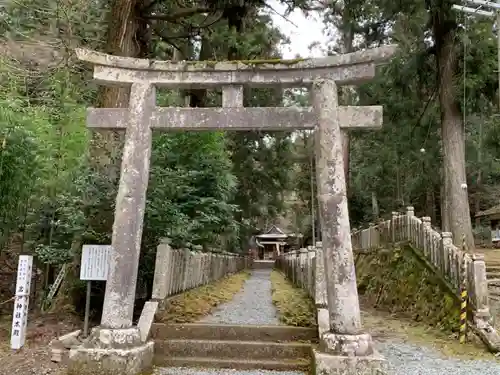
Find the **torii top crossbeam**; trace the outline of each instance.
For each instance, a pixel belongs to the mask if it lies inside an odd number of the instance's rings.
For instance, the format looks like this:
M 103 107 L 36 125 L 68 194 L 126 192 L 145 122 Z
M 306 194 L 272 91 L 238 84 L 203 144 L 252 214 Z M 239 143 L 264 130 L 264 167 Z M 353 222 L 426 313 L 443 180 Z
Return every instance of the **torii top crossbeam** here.
M 176 88 L 186 88 L 194 86 L 198 88 L 211 88 L 224 85 L 245 85 L 254 87 L 271 86 L 294 87 L 311 85 L 314 80 L 321 78 L 334 80 L 339 85 L 358 84 L 374 77 L 376 64 L 386 60 L 394 54 L 396 50 L 395 44 L 353 53 L 320 58 L 299 60 L 253 61 L 231 61 L 215 62 L 183 61 L 179 62 L 163 61 L 114 56 L 86 49 L 76 49 L 77 57 L 81 60 L 94 65 L 94 77 L 97 81 L 107 85 L 125 85 L 137 82 L 148 82 L 156 86 Z

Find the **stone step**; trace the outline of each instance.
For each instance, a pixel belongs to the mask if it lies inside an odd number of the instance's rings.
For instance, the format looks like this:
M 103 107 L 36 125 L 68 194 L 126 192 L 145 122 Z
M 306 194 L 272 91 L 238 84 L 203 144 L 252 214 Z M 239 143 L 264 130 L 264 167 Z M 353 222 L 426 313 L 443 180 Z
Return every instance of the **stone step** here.
M 498 265 L 494 264 L 496 265 L 487 265 L 486 267 L 486 271 L 488 272 L 495 273 L 493 272 L 500 273 L 500 264 Z
M 486 278 L 489 279 L 500 279 L 500 272 L 488 272 L 487 270 L 486 274 Z
M 179 367 L 202 368 L 206 369 L 211 368 L 220 368 L 240 370 L 254 370 L 259 369 L 264 370 L 287 371 L 293 370 L 306 372 L 310 369 L 311 361 L 308 359 L 290 359 L 277 361 L 273 360 L 268 360 L 228 359 L 197 357 L 175 357 L 155 356 L 155 365 L 159 367 Z
M 499 287 L 500 287 L 500 278 L 495 278 L 497 279 L 489 279 L 485 280 L 488 282 L 488 287 L 492 288 Z
M 296 341 L 317 342 L 318 338 L 318 329 L 297 327 L 269 325 L 239 325 L 217 324 L 202 324 L 198 323 L 180 324 L 169 324 L 153 323 L 151 331 L 152 338 L 157 340 L 183 339 L 233 341 L 232 340 L 252 341 L 271 342 L 285 342 Z
M 490 297 L 500 297 L 500 289 L 489 289 L 488 293 Z
M 489 283 L 488 288 L 488 294 L 489 300 L 495 302 L 495 303 L 500 300 L 500 280 L 495 280 L 495 283 Z
M 298 359 L 310 359 L 312 352 L 311 345 L 304 343 L 282 343 L 251 341 L 233 341 L 211 340 L 193 340 L 174 339 L 162 341 L 155 340 L 155 357 L 159 358 L 170 357 L 186 357 L 209 358 L 227 359 L 250 360 L 269 360 Z

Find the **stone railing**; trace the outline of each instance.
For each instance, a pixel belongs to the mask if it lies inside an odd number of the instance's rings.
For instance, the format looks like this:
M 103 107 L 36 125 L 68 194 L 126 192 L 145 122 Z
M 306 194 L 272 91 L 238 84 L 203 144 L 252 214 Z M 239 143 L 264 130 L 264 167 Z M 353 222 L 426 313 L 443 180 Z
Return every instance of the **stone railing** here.
M 325 332 L 329 330 L 329 322 L 326 292 L 326 285 L 323 268 L 323 263 L 322 242 L 316 242 L 316 246 L 310 246 L 306 249 L 297 250 L 282 254 L 276 259 L 276 267 L 281 270 L 294 285 L 305 290 L 315 303 L 317 314 L 318 329 L 320 337 Z
M 172 249 L 167 242 L 162 242 L 157 249 L 156 261 L 152 295 L 152 299 L 161 301 L 168 297 L 185 291 L 217 280 L 250 267 L 251 261 L 249 257 L 232 253 L 210 252 L 203 252 L 200 250 Z
M 469 298 L 469 302 L 473 311 L 473 325 L 480 330 L 479 334 L 484 338 L 485 334 L 490 344 L 498 350 L 500 346 L 496 333 L 490 325 L 491 317 L 488 302 L 488 286 L 486 276 L 486 267 L 483 254 L 466 253 L 453 244 L 451 232 L 439 232 L 432 228 L 430 217 L 416 218 L 413 207 L 408 207 L 405 213 L 393 212 L 390 220 L 381 221 L 377 224 L 370 224 L 369 228 L 353 231 L 352 236 L 353 249 L 358 251 L 379 249 L 399 243 L 409 243 L 437 274 L 441 275 L 457 296 L 459 296 L 461 286 L 465 284 Z
M 316 248 L 310 245 L 307 249 L 303 248 L 299 250 L 290 251 L 290 252 L 282 254 L 276 259 L 276 265 L 294 285 L 305 290 L 311 298 L 315 298 L 315 270 Z
M 394 212 L 390 220 L 382 221 L 365 229 L 354 231 L 352 235 L 353 249 L 358 250 L 367 250 L 385 247 L 389 244 L 407 242 L 420 252 L 437 273 L 441 274 L 458 295 L 463 282 L 465 281 L 472 303 L 479 308 L 487 306 L 487 286 L 484 256 L 479 254 L 472 254 L 465 252 L 453 245 L 451 233 L 447 232 L 441 233 L 432 228 L 429 217 L 416 218 L 413 207 L 408 207 L 405 214 Z

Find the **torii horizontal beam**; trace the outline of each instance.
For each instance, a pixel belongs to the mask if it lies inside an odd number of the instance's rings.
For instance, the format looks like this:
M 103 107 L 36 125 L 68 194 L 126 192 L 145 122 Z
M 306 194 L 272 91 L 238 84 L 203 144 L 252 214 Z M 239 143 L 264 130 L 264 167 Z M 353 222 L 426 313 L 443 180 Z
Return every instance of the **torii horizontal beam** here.
M 336 55 L 317 59 L 262 61 L 236 61 L 212 62 L 186 61 L 178 62 L 149 60 L 115 56 L 84 49 L 76 49 L 77 58 L 94 65 L 94 77 L 98 82 L 108 85 L 129 85 L 136 82 L 145 82 L 158 86 L 174 88 L 212 88 L 224 85 L 246 85 L 256 87 L 269 86 L 294 87 L 311 85 L 314 80 L 321 78 L 334 80 L 339 85 L 349 85 L 358 84 L 374 77 L 376 64 L 386 60 L 396 52 L 396 46 L 391 45 L 342 55 Z
M 313 129 L 318 123 L 318 119 L 311 107 L 252 107 L 230 108 L 194 108 L 172 107 L 157 107 L 151 117 L 151 128 L 166 131 L 199 131 L 212 130 L 235 131 L 255 130 L 268 131 L 280 131 Z M 382 127 L 383 106 L 339 106 L 338 114 L 342 129 L 377 129 Z M 87 114 L 87 123 L 89 128 L 114 129 L 126 129 L 128 122 L 128 109 L 112 108 L 89 108 Z

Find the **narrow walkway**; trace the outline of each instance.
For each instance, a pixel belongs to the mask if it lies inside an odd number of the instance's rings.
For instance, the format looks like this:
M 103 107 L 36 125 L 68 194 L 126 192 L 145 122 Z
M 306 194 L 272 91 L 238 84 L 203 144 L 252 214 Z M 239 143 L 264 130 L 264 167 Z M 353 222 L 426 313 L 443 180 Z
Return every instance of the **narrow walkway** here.
M 280 325 L 276 310 L 272 302 L 270 274 L 271 274 L 271 269 L 252 270 L 252 276 L 246 281 L 242 290 L 230 301 L 222 305 L 214 312 L 210 315 L 200 320 L 200 322 L 205 323 L 234 324 L 261 325 Z
M 258 369 L 254 370 L 248 370 L 222 369 L 217 369 L 211 368 L 207 369 L 193 368 L 169 367 L 171 368 L 162 368 L 154 375 L 308 375 L 304 372 L 292 371 L 280 371 L 262 370 Z

